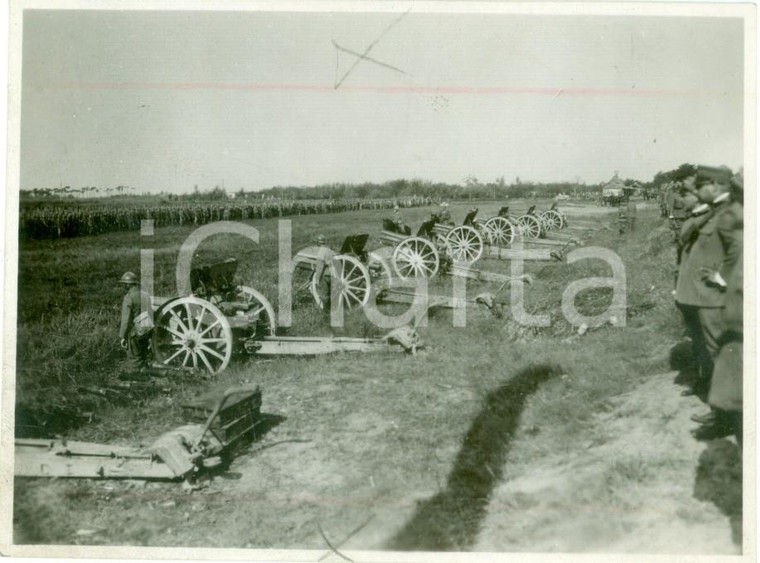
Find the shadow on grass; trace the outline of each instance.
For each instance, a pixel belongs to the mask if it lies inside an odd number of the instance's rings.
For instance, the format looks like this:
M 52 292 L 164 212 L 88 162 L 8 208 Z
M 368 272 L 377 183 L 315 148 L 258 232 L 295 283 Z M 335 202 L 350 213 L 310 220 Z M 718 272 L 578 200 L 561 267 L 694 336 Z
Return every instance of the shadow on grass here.
M 699 458 L 694 488 L 694 497 L 700 500 L 713 503 L 730 521 L 733 542 L 740 546 L 742 539 L 742 469 L 741 453 L 737 445 L 728 440 L 712 440 Z M 693 355 L 691 341 L 678 343 L 671 348 L 669 361 L 671 369 L 680 370 L 673 382 L 699 392 L 701 381 Z M 707 397 L 698 395 L 705 403 Z
M 562 372 L 555 366 L 540 365 L 526 368 L 502 385 L 493 390 L 486 396 L 482 410 L 473 421 L 456 459 L 445 490 L 421 504 L 408 524 L 386 546 L 390 550 L 412 551 L 416 550 L 433 551 L 465 550 L 474 543 L 482 521 L 485 516 L 492 491 L 501 480 L 503 465 L 511 443 L 518 429 L 519 420 L 527 399 L 544 382 Z
M 743 512 L 742 495 L 742 457 L 738 446 L 730 440 L 712 440 L 705 451 L 700 455 L 694 487 L 694 497 L 699 500 L 713 503 L 730 521 L 733 542 L 737 545 L 741 545 L 742 539 L 742 516 Z
M 257 422 L 250 434 L 250 440 L 243 440 L 236 444 L 230 445 L 225 451 L 222 457 L 223 463 L 218 467 L 211 471 L 207 471 L 208 477 L 221 476 L 225 478 L 232 479 L 239 478 L 238 474 L 229 472 L 229 467 L 235 459 L 246 455 L 253 454 L 277 444 L 281 442 L 263 445 L 257 445 L 271 430 L 278 426 L 288 418 L 280 415 L 267 413 L 261 413 Z
M 29 403 L 22 401 L 16 403 L 15 412 L 15 438 L 50 438 L 70 433 L 82 427 L 112 416 L 116 409 L 134 410 L 145 407 L 149 410 L 144 415 L 150 416 L 150 406 L 155 398 L 186 392 L 206 384 L 206 378 L 192 377 L 186 373 L 183 379 L 168 379 L 165 371 L 149 375 L 125 374 L 117 369 L 119 377 L 102 376 L 95 385 L 80 385 L 66 393 L 50 393 L 44 397 L 45 401 L 35 400 Z M 164 408 L 153 406 L 160 410 Z
M 97 416 L 92 410 L 86 411 L 76 406 L 61 405 L 31 406 L 19 402 L 15 409 L 15 423 L 14 430 L 16 438 L 50 438 L 67 433 L 91 422 Z
M 691 371 L 697 368 L 698 366 L 693 354 L 693 347 L 691 341 L 681 341 L 672 346 L 669 352 L 669 365 L 672 370 L 683 371 Z
M 672 370 L 679 371 L 674 380 L 675 384 L 685 387 L 683 394 L 688 395 L 695 395 L 706 403 L 706 393 L 704 390 L 704 383 L 700 377 L 698 365 L 693 354 L 693 349 L 691 341 L 684 341 L 676 344 L 670 349 L 669 358 L 669 365 Z
M 700 380 L 699 374 L 696 369 L 680 370 L 674 379 L 675 384 L 688 388 L 685 390 L 692 390 L 698 387 Z

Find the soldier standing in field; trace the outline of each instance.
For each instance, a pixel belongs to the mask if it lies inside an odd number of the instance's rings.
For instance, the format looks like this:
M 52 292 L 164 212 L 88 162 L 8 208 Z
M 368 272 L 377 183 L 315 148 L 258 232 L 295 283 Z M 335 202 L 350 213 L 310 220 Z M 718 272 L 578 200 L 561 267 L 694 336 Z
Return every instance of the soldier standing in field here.
M 324 235 L 319 235 L 316 240 L 317 244 L 317 249 L 315 265 L 314 277 L 316 284 L 317 290 L 323 302 L 322 306 L 325 310 L 329 309 L 323 305 L 329 303 L 331 291 L 330 277 L 324 275 L 327 268 L 328 270 L 336 253 L 328 246 Z
M 669 216 L 669 211 L 671 207 L 672 203 L 674 184 L 673 182 L 669 182 L 663 189 L 662 187 L 658 197 L 658 202 L 660 206 L 661 215 L 664 219 Z
M 673 233 L 676 247 L 676 264 L 674 276 L 674 280 L 677 285 L 678 271 L 680 267 L 683 248 L 683 244 L 681 240 L 681 231 L 684 224 L 691 216 L 691 212 L 699 202 L 695 189 L 696 169 L 693 174 L 685 178 L 673 188 L 674 194 L 671 200 L 670 206 L 667 212 L 671 229 Z
M 617 210 L 617 217 L 618 231 L 620 235 L 625 234 L 628 225 L 628 221 L 627 208 L 622 207 Z
M 121 347 L 127 351 L 128 355 L 127 369 L 132 373 L 140 372 L 150 366 L 150 339 L 153 327 L 153 320 L 150 297 L 147 293 L 141 290 L 137 276 L 131 272 L 126 272 L 119 281 L 125 288 L 125 294 L 122 302 L 121 321 L 119 335 Z
M 691 392 L 704 399 L 709 389 L 713 368 L 713 363 L 719 349 L 718 340 L 724 330 L 722 315 L 724 295 L 717 287 L 703 283 L 705 269 L 712 271 L 720 270 L 726 260 L 727 248 L 732 242 L 722 240 L 718 233 L 719 222 L 728 202 L 727 186 L 731 175 L 728 168 L 699 167 L 695 179 L 696 192 L 701 204 L 695 207 L 690 218 L 684 222 L 681 232 L 680 241 L 683 247 L 676 288 L 676 304 L 683 316 L 692 345 L 693 355 L 699 368 L 699 377 Z
M 627 232 L 631 232 L 635 230 L 637 207 L 635 202 L 630 199 L 629 200 L 626 206 L 627 223 L 626 228 Z
M 696 176 L 692 175 L 684 179 L 682 183 L 677 187 L 677 191 L 672 198 L 668 214 L 670 220 L 677 237 L 684 222 L 689 218 L 691 210 L 697 205 L 698 199 L 694 192 L 695 188 L 694 183 Z

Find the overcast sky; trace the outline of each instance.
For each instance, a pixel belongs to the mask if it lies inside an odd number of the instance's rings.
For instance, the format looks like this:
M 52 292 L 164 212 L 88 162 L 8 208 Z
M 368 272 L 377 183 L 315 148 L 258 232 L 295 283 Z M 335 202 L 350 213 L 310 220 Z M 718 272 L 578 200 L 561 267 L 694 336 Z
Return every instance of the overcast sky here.
M 183 191 L 223 184 L 229 190 L 412 178 L 457 183 L 472 174 L 484 183 L 504 175 L 506 180 L 601 182 L 614 174 L 644 180 L 684 162 L 741 166 L 743 149 L 743 25 L 740 19 L 710 18 L 426 14 L 412 11 L 407 14 L 217 12 L 25 11 L 23 30 L 21 188 L 130 185 L 141 191 Z M 362 53 L 376 41 L 367 55 L 378 62 L 360 60 L 332 45 Z

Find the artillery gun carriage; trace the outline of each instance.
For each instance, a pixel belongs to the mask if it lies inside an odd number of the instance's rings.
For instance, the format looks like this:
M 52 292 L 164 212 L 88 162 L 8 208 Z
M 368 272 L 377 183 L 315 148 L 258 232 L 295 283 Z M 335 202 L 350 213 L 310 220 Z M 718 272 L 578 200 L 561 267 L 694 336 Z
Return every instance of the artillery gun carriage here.
M 238 265 L 237 259 L 231 258 L 222 262 L 191 270 L 191 295 L 168 298 L 151 297 L 154 313 L 154 326 L 152 340 L 154 358 L 160 366 L 172 368 L 187 368 L 206 372 L 212 375 L 225 369 L 236 355 L 316 355 L 337 352 L 358 351 L 362 352 L 383 351 L 401 348 L 412 353 L 423 344 L 413 330 L 398 329 L 381 338 L 284 337 L 276 335 L 277 328 L 274 308 L 264 295 L 253 288 L 235 283 L 234 278 Z
M 349 309 L 366 305 L 369 299 L 372 284 L 381 279 L 392 279 L 392 272 L 387 260 L 375 252 L 366 252 L 366 245 L 369 238 L 369 234 L 355 234 L 346 237 L 340 250 L 336 255 L 322 246 L 310 246 L 299 251 L 294 258 L 293 286 L 296 295 L 308 293 L 319 307 L 324 309 L 331 296 L 339 298 L 342 306 Z
M 154 358 L 158 363 L 166 366 L 199 369 L 212 373 L 216 373 L 226 368 L 234 354 L 244 350 L 247 342 L 268 335 L 274 336 L 276 329 L 276 319 L 273 307 L 262 293 L 251 287 L 235 284 L 234 279 L 238 265 L 237 259 L 231 258 L 223 262 L 190 270 L 191 295 L 171 297 L 152 297 L 154 324 L 152 343 Z

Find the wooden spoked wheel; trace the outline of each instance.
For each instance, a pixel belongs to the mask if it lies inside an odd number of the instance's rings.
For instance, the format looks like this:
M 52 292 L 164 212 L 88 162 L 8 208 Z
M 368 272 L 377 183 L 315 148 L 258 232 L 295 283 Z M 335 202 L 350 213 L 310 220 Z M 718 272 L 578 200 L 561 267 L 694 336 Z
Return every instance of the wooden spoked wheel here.
M 500 217 L 496 216 L 487 220 L 485 224 L 489 238 L 490 244 L 500 247 L 506 247 L 510 246 L 514 239 L 516 230 L 510 221 L 504 217 Z
M 540 217 L 545 229 L 548 231 L 553 231 L 558 230 L 562 228 L 564 222 L 562 216 L 557 211 L 549 210 L 542 213 Z
M 470 264 L 475 262 L 482 256 L 484 247 L 483 239 L 478 231 L 472 227 L 468 226 L 457 226 L 450 230 L 446 236 L 446 241 L 448 245 L 450 254 L 455 262 Z
M 266 328 L 267 334 L 274 336 L 276 333 L 276 315 L 273 307 L 263 294 L 252 288 L 247 286 L 238 286 L 234 300 L 242 302 L 248 306 L 245 315 L 255 321 L 261 322 Z
M 232 355 L 233 339 L 231 327 L 227 319 L 219 309 L 207 301 L 196 297 L 189 296 L 175 299 L 164 304 L 155 313 L 153 341 L 154 355 L 157 361 L 166 366 L 199 369 L 215 374 L 226 368 Z
M 341 304 L 348 309 L 365 305 L 369 299 L 371 286 L 371 280 L 369 270 L 357 258 L 347 255 L 336 255 L 330 266 L 330 284 L 337 284 L 337 288 L 333 287 L 331 291 L 333 295 L 337 289 Z
M 519 216 L 517 220 L 518 227 L 523 238 L 530 238 L 534 239 L 539 238 L 541 231 L 541 224 L 538 218 L 532 215 L 526 215 Z
M 434 276 L 438 271 L 440 260 L 438 252 L 434 244 L 427 240 L 420 237 L 410 237 L 400 242 L 393 251 L 392 258 L 393 269 L 400 278 L 405 279 L 412 277 L 424 277 L 429 278 Z

